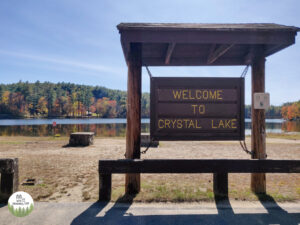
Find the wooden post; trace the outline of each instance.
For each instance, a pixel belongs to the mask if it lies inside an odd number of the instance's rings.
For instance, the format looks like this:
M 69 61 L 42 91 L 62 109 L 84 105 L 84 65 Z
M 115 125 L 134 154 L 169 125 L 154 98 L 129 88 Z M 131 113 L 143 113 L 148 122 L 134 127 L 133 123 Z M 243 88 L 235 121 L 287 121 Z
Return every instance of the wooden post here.
M 265 59 L 262 46 L 258 46 L 253 50 L 252 67 L 252 107 L 251 111 L 252 123 L 251 147 L 253 154 L 252 159 L 266 159 L 266 145 L 265 141 L 266 137 L 265 128 L 265 109 L 254 109 L 254 93 L 259 92 L 265 92 Z M 266 178 L 265 173 L 252 173 L 251 176 L 251 190 L 255 193 L 266 193 Z
M 0 192 L 1 200 L 4 200 L 5 204 L 6 203 L 11 195 L 18 190 L 19 180 L 18 162 L 18 158 L 14 158 L 11 163 L 14 164 L 10 167 L 12 167 L 12 171 L 9 171 L 1 173 L 1 187 Z
M 228 173 L 214 173 L 213 180 L 213 189 L 215 196 L 220 197 L 228 197 Z
M 128 76 L 127 99 L 127 120 L 126 143 L 126 159 L 140 159 L 140 150 L 141 116 L 141 71 L 142 73 L 141 54 L 142 49 L 140 43 L 132 43 L 130 47 L 130 51 L 127 64 L 128 66 Z M 125 188 L 126 194 L 137 194 L 140 190 L 140 174 L 126 174 Z
M 99 173 L 99 201 L 109 201 L 111 198 L 111 191 L 112 175 L 110 174 L 105 174 Z

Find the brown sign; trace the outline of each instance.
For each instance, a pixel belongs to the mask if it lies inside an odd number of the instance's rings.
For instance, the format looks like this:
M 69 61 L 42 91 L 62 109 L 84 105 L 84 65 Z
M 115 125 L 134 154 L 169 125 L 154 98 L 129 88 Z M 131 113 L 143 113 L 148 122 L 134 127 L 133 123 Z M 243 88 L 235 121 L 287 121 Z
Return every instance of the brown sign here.
M 177 78 L 153 77 L 151 80 L 151 90 L 150 94 L 151 100 L 150 132 L 152 140 L 244 140 L 244 78 Z

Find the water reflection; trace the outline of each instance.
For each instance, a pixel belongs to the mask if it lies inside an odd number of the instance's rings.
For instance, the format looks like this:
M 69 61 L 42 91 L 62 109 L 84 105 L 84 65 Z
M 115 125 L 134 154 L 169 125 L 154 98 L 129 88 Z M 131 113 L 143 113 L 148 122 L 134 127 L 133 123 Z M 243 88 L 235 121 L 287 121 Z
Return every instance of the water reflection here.
M 286 132 L 300 132 L 300 121 L 290 121 L 282 123 L 281 129 Z
M 63 124 L 57 125 L 54 129 L 51 125 L 47 125 L 29 125 L 7 126 L 0 126 L 0 136 L 54 136 L 55 134 L 59 134 L 62 136 L 68 136 L 74 132 L 94 132 L 96 136 L 103 137 L 124 137 L 126 132 L 126 124 L 70 124 Z M 149 132 L 149 124 L 142 124 L 141 128 L 142 132 Z
M 59 134 L 62 136 L 69 136 L 70 133 L 75 132 L 95 132 L 95 135 L 99 137 L 124 137 L 126 132 L 126 123 L 111 123 L 109 124 L 58 124 L 54 129 L 52 125 L 47 124 L 35 125 L 26 125 L 0 126 L 0 136 L 54 136 L 55 134 Z M 300 121 L 291 121 L 273 122 L 267 121 L 266 126 L 267 133 L 297 132 L 300 132 Z M 245 134 L 247 135 L 251 134 L 251 122 L 246 121 L 245 126 Z M 149 123 L 142 123 L 141 128 L 142 132 L 149 132 L 150 128 Z

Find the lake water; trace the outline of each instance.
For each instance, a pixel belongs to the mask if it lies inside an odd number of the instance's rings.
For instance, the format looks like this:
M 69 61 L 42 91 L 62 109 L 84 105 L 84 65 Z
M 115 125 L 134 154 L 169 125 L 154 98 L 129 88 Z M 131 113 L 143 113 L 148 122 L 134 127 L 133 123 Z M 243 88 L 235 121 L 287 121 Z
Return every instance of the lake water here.
M 55 134 L 59 134 L 62 136 L 69 136 L 69 134 L 73 132 L 84 131 L 90 131 L 95 132 L 96 136 L 110 137 L 119 136 L 117 137 L 125 136 L 126 128 L 126 119 L 116 118 L 118 119 L 89 118 L 91 119 L 85 119 L 4 119 L 0 120 L 0 136 L 52 136 Z M 300 121 L 285 121 L 281 119 L 266 119 L 266 127 L 267 133 L 297 132 L 300 132 Z M 150 119 L 142 119 L 142 132 L 149 132 L 150 127 L 149 125 Z M 245 119 L 245 131 L 246 135 L 251 134 L 251 119 Z M 56 127 L 52 126 L 53 122 L 56 122 Z

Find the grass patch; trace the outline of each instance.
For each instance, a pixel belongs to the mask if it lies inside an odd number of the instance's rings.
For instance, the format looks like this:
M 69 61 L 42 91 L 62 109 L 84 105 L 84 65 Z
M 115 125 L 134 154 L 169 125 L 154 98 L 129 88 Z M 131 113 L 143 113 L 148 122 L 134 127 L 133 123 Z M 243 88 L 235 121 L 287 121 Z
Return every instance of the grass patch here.
M 248 190 L 244 190 L 240 191 L 232 190 L 229 191 L 229 197 L 236 200 L 240 200 L 255 201 L 261 199 L 259 200 L 266 201 L 273 201 L 273 200 L 277 202 L 294 201 L 295 199 L 295 197 L 294 196 L 286 195 L 281 194 L 277 192 L 269 192 L 266 194 L 257 195 L 253 193 L 249 188 Z
M 69 136 L 56 136 L 58 137 L 52 136 L 43 136 L 39 137 L 35 136 L 1 136 L 0 143 L 1 144 L 20 144 L 33 143 L 37 143 L 47 141 L 67 140 L 69 139 Z
M 27 142 L 25 141 L 0 141 L 1 144 L 13 144 L 11 145 L 19 144 L 23 144 Z
M 112 189 L 112 193 L 111 197 L 112 201 L 116 202 L 114 201 L 116 201 L 123 196 L 125 192 L 125 189 L 124 184 L 123 186 L 117 187 Z
M 262 201 L 274 201 L 278 202 L 293 201 L 294 199 L 293 197 L 285 195 L 283 195 L 279 193 L 268 193 L 267 195 L 263 194 L 256 197 Z
M 101 139 L 99 140 L 104 139 L 112 139 L 121 140 L 125 140 L 125 136 L 96 136 L 95 135 L 94 140 L 97 139 Z
M 56 192 L 55 187 L 54 187 L 50 185 L 42 184 L 37 184 L 39 185 L 29 186 L 20 186 L 20 191 L 24 191 L 29 193 L 35 201 L 43 201 L 48 198 L 53 194 Z
M 142 183 L 141 192 L 134 197 L 134 202 L 184 202 L 210 201 L 208 202 L 214 201 L 215 196 L 212 190 L 208 188 L 208 189 L 186 184 L 178 184 L 170 183 L 166 184 L 152 183 Z M 266 201 L 274 201 L 278 202 L 293 201 L 295 200 L 295 196 L 285 195 L 275 192 L 271 192 L 266 195 L 260 195 L 258 196 L 252 193 L 250 189 L 242 190 L 236 190 L 229 187 L 229 198 L 232 199 L 244 201 L 255 201 L 259 200 Z M 125 191 L 124 186 L 120 186 L 113 189 L 112 194 L 112 201 L 118 201 L 125 202 L 128 200 L 124 197 Z M 300 193 L 300 188 L 296 190 Z
M 267 138 L 278 138 L 282 139 L 295 140 L 300 140 L 300 133 L 291 133 L 293 134 L 285 133 L 280 134 L 272 133 L 268 133 L 267 136 Z
M 63 140 L 67 140 L 70 138 L 67 136 L 60 136 L 57 134 L 54 136 L 50 136 L 45 139 L 45 141 L 50 141 Z
M 267 133 L 267 136 L 265 137 L 270 138 L 286 139 L 289 140 L 300 140 L 300 133 Z M 251 135 L 246 135 L 247 138 L 251 138 Z
M 214 201 L 214 194 L 211 189 L 201 188 L 195 186 L 191 186 L 187 184 L 181 184 L 175 185 L 172 183 L 165 184 L 167 183 L 161 184 L 156 182 L 150 183 L 141 183 L 141 191 L 134 199 L 135 202 L 182 202 L 205 201 Z M 124 186 L 113 188 L 112 193 L 112 201 L 116 201 L 121 199 L 124 195 L 125 191 Z

